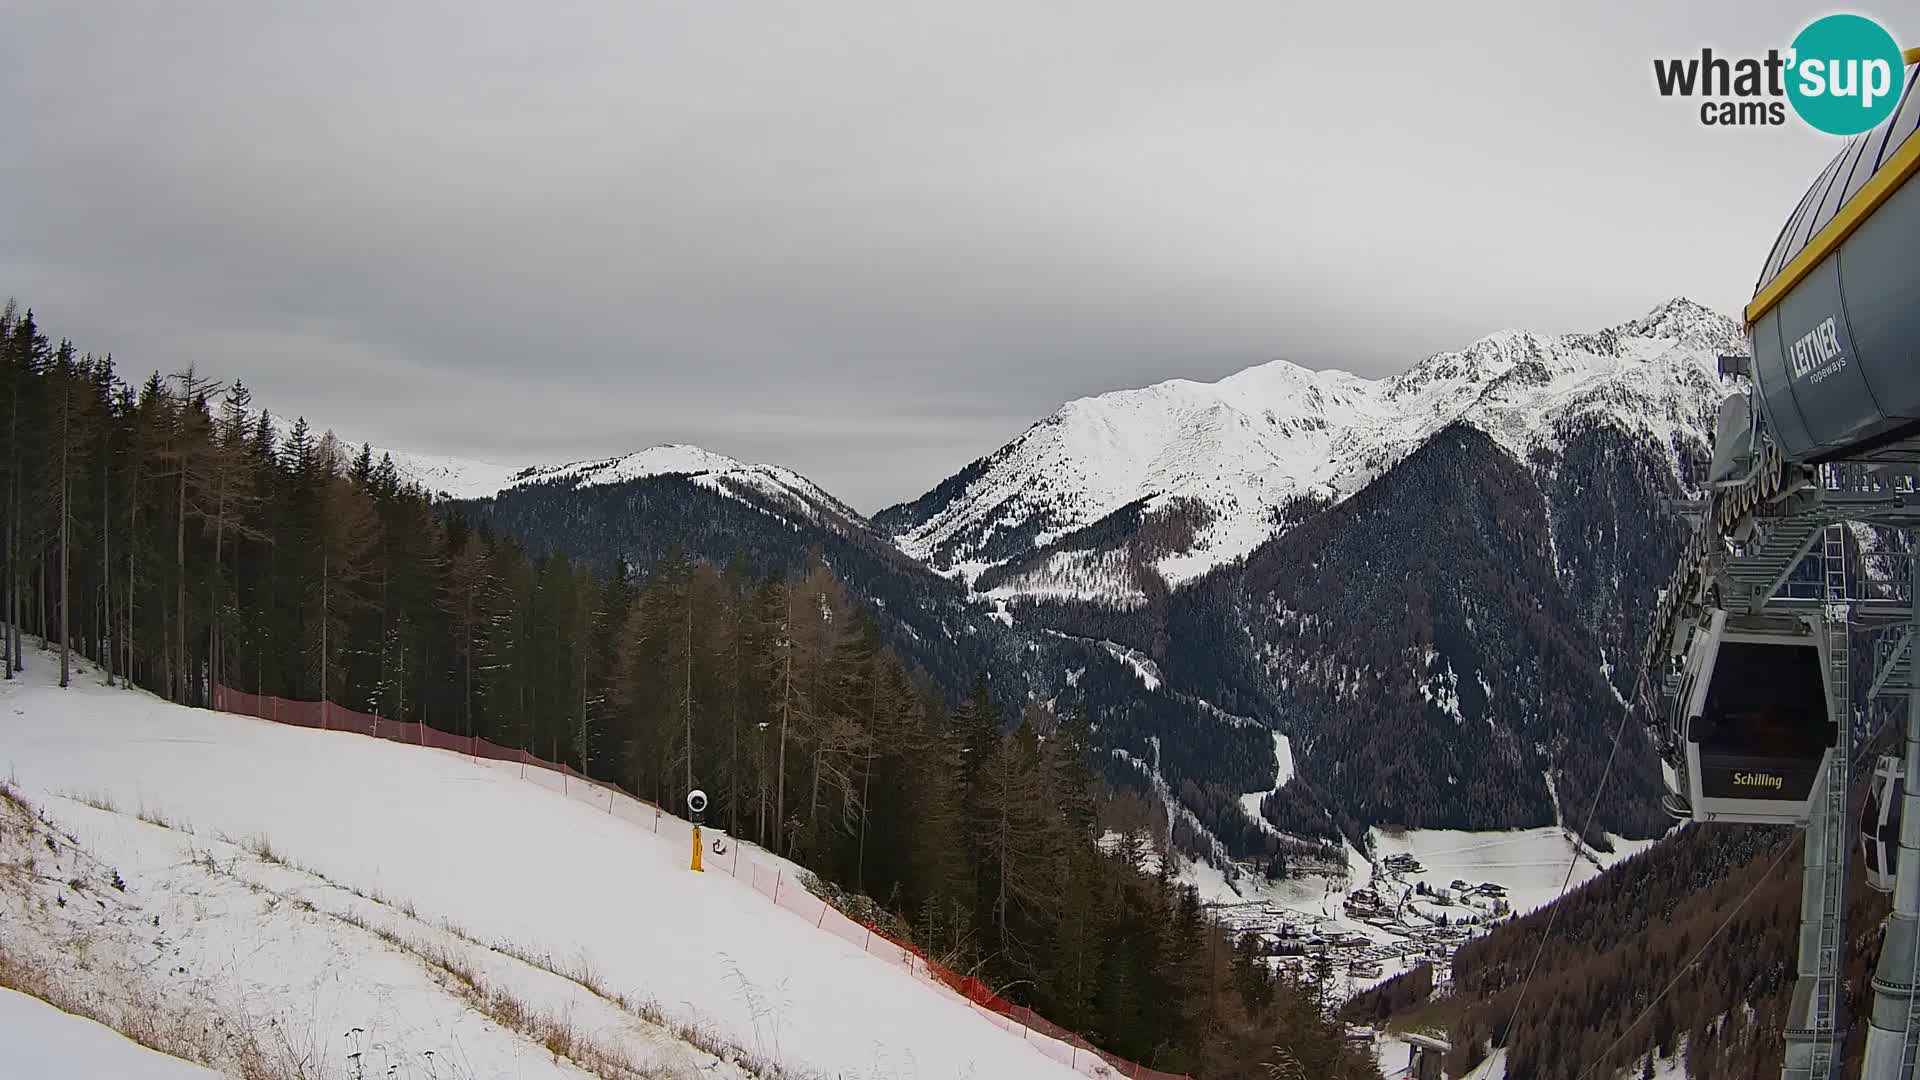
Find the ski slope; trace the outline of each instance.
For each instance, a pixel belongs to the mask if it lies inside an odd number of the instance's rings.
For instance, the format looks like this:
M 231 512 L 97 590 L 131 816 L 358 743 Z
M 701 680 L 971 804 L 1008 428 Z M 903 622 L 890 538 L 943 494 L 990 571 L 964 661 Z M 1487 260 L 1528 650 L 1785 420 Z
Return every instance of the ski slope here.
M 495 943 L 563 970 L 586 970 L 607 995 L 656 1004 L 666 1022 L 707 1032 L 798 1075 L 870 1078 L 1047 1078 L 1080 1075 L 972 1010 L 958 996 L 815 928 L 730 875 L 688 873 L 686 849 L 609 812 L 457 754 L 174 706 L 143 693 L 100 687 L 98 674 L 81 674 L 66 692 L 50 686 L 50 661 L 38 656 L 23 679 L 0 687 L 0 773 L 71 833 L 77 845 L 123 860 L 131 896 L 192 865 L 194 849 L 208 848 L 270 894 L 298 898 L 271 911 L 293 923 L 327 915 L 327 905 L 360 905 L 358 919 L 401 923 L 401 937 L 454 927 L 461 941 Z M 335 1027 L 366 1011 L 365 1027 L 430 1046 L 451 1045 L 462 1011 L 434 1001 L 411 961 L 369 973 L 349 942 L 330 958 L 324 938 L 298 934 L 275 956 L 284 926 L 256 922 L 244 947 L 242 924 L 200 949 L 204 963 L 226 947 L 259 990 L 271 993 L 283 968 L 300 993 L 284 1007 L 302 1020 L 317 999 Z M 625 1022 L 576 986 L 546 986 L 529 970 L 509 973 L 556 1009 L 573 1010 L 600 1033 Z M 734 1076 L 711 1055 L 636 1051 L 687 1076 Z M 521 1050 L 500 1045 L 471 1072 L 476 1076 L 579 1075 L 494 1059 Z M 224 897 L 201 915 L 233 921 L 238 897 Z M 194 905 L 182 903 L 161 924 L 193 919 Z M 275 860 L 245 859 L 244 852 L 271 846 Z M 248 949 L 270 957 L 263 966 L 238 959 Z M 206 885 L 182 880 L 168 895 Z M 512 968 L 497 951 L 481 959 Z M 622 1044 L 645 1037 L 614 1030 Z M 136 810 L 170 826 L 137 820 Z
M 122 1080 L 217 1080 L 219 1074 L 144 1047 L 94 1021 L 68 1014 L 38 999 L 0 987 L 0 1068 L 13 1077 L 118 1078 Z
M 1276 763 L 1276 777 L 1273 785 L 1269 790 L 1252 792 L 1242 795 L 1240 801 L 1243 811 L 1250 820 L 1270 831 L 1278 833 L 1277 829 L 1262 816 L 1260 805 L 1267 795 L 1279 792 L 1295 775 L 1295 766 L 1289 737 L 1276 731 L 1272 733 Z

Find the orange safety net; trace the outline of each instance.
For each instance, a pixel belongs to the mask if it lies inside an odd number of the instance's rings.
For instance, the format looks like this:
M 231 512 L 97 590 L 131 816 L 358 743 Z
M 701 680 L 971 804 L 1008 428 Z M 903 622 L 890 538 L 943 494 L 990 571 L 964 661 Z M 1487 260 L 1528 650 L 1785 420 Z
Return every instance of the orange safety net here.
M 742 856 L 743 844 L 735 842 L 705 861 L 705 870 L 729 874 L 782 907 L 865 952 L 921 978 L 953 990 L 983 1019 L 1028 1041 L 1038 1051 L 1086 1076 L 1119 1080 L 1192 1080 L 1186 1075 L 1159 1071 L 1102 1051 L 1083 1038 L 1002 997 L 975 976 L 958 974 L 871 925 L 853 920 L 787 877 L 785 865 L 767 866 Z M 503 747 L 475 736 L 453 735 L 423 724 L 395 721 L 321 702 L 294 701 L 215 686 L 212 705 L 218 710 L 301 727 L 337 730 L 450 751 L 476 758 L 520 764 L 525 779 L 593 805 L 682 844 L 692 843 L 692 825 L 658 806 L 591 779 L 564 764 L 545 761 L 522 749 Z

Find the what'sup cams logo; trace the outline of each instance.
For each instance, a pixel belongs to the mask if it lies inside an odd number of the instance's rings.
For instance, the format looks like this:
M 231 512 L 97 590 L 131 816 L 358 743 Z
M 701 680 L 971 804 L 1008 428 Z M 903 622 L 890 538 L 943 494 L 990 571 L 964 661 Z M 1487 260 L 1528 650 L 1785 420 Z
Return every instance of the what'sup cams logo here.
M 1874 128 L 1899 105 L 1906 78 L 1901 49 L 1891 34 L 1871 19 L 1851 14 L 1835 14 L 1817 20 L 1801 30 L 1787 50 L 1769 49 L 1764 57 L 1727 58 L 1705 47 L 1698 56 L 1654 59 L 1655 84 L 1662 97 L 1700 98 L 1699 119 L 1706 126 L 1760 126 L 1785 124 L 1788 107 L 1815 130 L 1846 137 Z

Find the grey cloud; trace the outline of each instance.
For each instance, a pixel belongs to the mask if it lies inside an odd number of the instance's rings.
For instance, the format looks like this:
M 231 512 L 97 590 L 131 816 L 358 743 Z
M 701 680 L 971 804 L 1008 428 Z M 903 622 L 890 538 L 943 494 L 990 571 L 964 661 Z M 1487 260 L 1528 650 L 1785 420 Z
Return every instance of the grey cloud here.
M 1172 377 L 1210 378 L 1278 356 L 1377 375 L 1504 325 L 1576 330 L 1619 321 L 1676 292 L 1736 309 L 1778 224 L 1833 145 L 1796 128 L 1712 132 L 1651 88 L 1651 57 L 1782 43 L 1808 15 L 1791 4 L 1181 5 L 1136 2 L 736 5 L 666 3 L 294 5 L 25 2 L 0 9 L 0 87 L 7 166 L 0 176 L 0 287 L 40 309 L 48 325 L 140 372 L 195 364 L 253 382 L 263 400 L 388 444 L 513 462 L 589 456 L 675 439 L 794 466 L 864 509 L 912 496 L 1070 397 Z

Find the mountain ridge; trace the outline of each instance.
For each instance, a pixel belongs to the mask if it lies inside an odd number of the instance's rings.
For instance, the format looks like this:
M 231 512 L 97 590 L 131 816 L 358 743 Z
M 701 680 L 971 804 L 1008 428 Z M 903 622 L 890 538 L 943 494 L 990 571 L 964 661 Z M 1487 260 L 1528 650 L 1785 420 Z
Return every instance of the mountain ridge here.
M 914 500 L 864 518 L 797 473 L 674 443 L 624 455 L 518 470 L 482 498 L 451 501 L 451 509 L 545 551 L 640 568 L 684 553 L 762 573 L 788 571 L 815 550 L 874 611 L 883 637 L 952 697 L 984 669 L 1009 716 L 1030 701 L 1086 711 L 1104 746 L 1131 761 L 1154 761 L 1165 791 L 1193 815 L 1194 849 L 1238 859 L 1263 857 L 1260 823 L 1240 820 L 1240 796 L 1272 778 L 1268 729 L 1295 737 L 1305 783 L 1338 820 L 1360 828 L 1381 820 L 1414 827 L 1503 828 L 1551 823 L 1560 797 L 1589 797 L 1597 754 L 1585 727 L 1612 729 L 1657 569 L 1678 548 L 1661 499 L 1684 493 L 1718 400 L 1711 356 L 1738 341 L 1733 321 L 1680 297 L 1615 326 L 1579 335 L 1500 331 L 1376 381 L 1275 361 L 1204 384 L 1182 379 L 1075 400 Z M 1366 777 L 1333 774 L 1366 730 L 1342 688 L 1354 675 L 1315 676 L 1314 653 L 1367 654 L 1380 627 L 1344 616 L 1304 632 L 1276 607 L 1302 609 L 1291 579 L 1354 593 L 1356 604 L 1398 603 L 1365 583 L 1380 574 L 1420 581 L 1423 638 L 1373 658 L 1367 674 L 1420 762 L 1392 759 L 1401 775 L 1481 791 L 1457 807 L 1394 797 Z M 1506 552 L 1571 636 L 1542 635 L 1532 601 L 1507 595 L 1484 564 L 1473 589 L 1453 585 L 1447 542 L 1396 543 L 1367 530 L 1435 528 L 1469 545 L 1501 531 L 1523 523 L 1530 546 Z M 1485 704 L 1504 682 L 1510 694 L 1565 682 L 1594 691 L 1541 717 Z M 1373 497 L 1366 513 L 1332 514 L 1405 466 L 1394 499 L 1445 489 L 1459 505 L 1396 510 Z M 1652 803 L 1644 784 L 1624 784 L 1598 824 L 1626 835 L 1650 828 Z M 1077 460 L 1024 454 L 1048 438 Z M 954 544 L 933 543 L 927 525 L 945 516 Z M 971 536 L 957 509 L 984 511 Z M 1475 504 L 1482 482 L 1504 493 Z M 1498 625 L 1502 642 L 1475 641 Z M 1116 769 L 1115 784 L 1141 783 Z
M 1626 322 L 1588 333 L 1546 335 L 1524 330 L 1498 330 L 1461 349 L 1431 354 L 1400 373 L 1372 380 L 1335 370 L 1316 371 L 1284 359 L 1251 367 L 1211 383 L 1180 379 L 1075 399 L 919 498 L 872 515 L 907 553 L 976 584 L 996 569 L 983 590 L 1000 597 L 1059 594 L 1059 579 L 1080 574 L 1097 553 L 1058 542 L 1136 503 L 1150 514 L 1189 500 L 1194 536 L 1187 550 L 1157 553 L 1151 568 L 1174 587 L 1246 555 L 1277 532 L 1291 502 L 1332 503 L 1351 496 L 1449 424 L 1461 420 L 1486 431 L 1519 461 L 1557 441 L 1556 432 L 1580 417 L 1597 415 L 1670 446 L 1677 436 L 1704 436 L 1717 393 L 1711 361 L 1720 350 L 1740 348 L 1738 324 L 1686 298 L 1673 298 Z M 1082 598 L 1127 602 L 1141 583 L 1114 577 L 1079 590 Z

